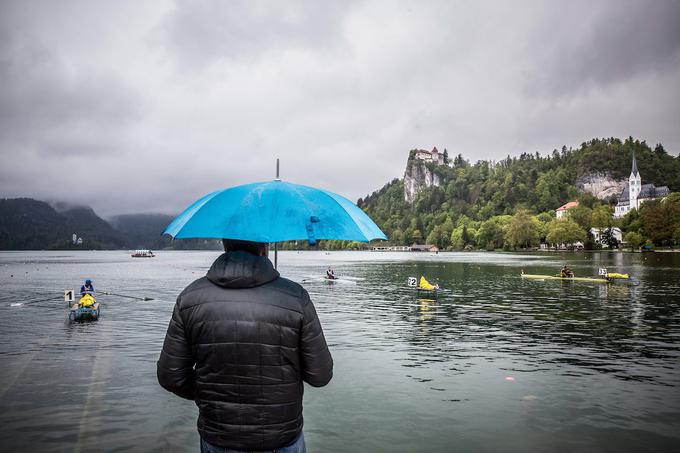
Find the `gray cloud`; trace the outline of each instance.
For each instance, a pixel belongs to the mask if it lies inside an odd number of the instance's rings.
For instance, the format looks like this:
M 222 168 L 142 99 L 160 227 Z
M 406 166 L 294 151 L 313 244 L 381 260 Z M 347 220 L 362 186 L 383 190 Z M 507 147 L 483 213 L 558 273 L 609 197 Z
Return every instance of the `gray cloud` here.
M 673 0 L 662 0 L 651 2 L 625 0 L 614 4 L 583 2 L 571 3 L 562 12 L 559 22 L 553 21 L 537 24 L 535 36 L 537 42 L 546 42 L 550 44 L 538 48 L 534 77 L 529 79 L 528 88 L 539 96 L 571 95 L 575 92 L 623 82 L 644 74 L 677 71 L 680 64 L 680 2 Z
M 409 148 L 437 146 L 472 159 L 496 159 L 526 151 L 547 152 L 564 144 L 576 146 L 591 137 L 633 135 L 651 143 L 662 142 L 674 155 L 680 151 L 680 123 L 678 2 L 607 1 L 594 3 L 416 1 L 297 2 L 157 2 L 0 2 L 0 192 L 0 196 L 26 196 L 91 205 L 103 215 L 130 212 L 177 212 L 207 191 L 273 177 L 275 158 L 281 157 L 284 179 L 330 189 L 355 200 L 402 173 Z M 84 167 L 94 171 L 85 186 L 79 177 Z
M 173 9 L 163 20 L 159 32 L 168 44 L 171 56 L 176 58 L 185 72 L 219 60 L 241 58 L 251 60 L 259 58 L 263 52 L 284 52 L 291 47 L 302 48 L 328 46 L 337 37 L 343 14 L 354 2 L 321 2 L 310 0 L 287 2 L 277 2 L 257 0 L 241 0 L 226 2 L 207 0 L 176 3 Z

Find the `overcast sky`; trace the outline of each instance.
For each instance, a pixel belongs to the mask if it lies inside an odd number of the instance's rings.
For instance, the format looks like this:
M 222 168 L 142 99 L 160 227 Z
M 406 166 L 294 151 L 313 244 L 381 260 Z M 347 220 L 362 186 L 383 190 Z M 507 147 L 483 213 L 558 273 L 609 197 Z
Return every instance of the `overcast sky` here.
M 204 193 L 238 184 L 271 179 L 280 156 L 283 180 L 330 189 L 354 200 L 403 175 L 408 149 L 437 147 L 476 161 L 581 144 L 592 137 L 633 136 L 654 144 L 660 142 L 675 156 L 680 149 L 680 1 L 486 1 L 208 1 L 2 1 L 0 12 L 0 196 L 60 200 L 91 205 L 101 215 L 143 212 L 177 213 Z

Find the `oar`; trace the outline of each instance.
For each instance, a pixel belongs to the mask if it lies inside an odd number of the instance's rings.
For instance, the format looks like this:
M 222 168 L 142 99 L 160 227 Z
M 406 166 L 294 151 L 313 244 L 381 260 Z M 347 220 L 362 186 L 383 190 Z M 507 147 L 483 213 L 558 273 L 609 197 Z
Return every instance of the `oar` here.
M 137 300 L 148 301 L 155 300 L 152 298 L 126 295 L 105 291 L 101 291 L 100 294 L 107 295 L 111 295 L 120 297 L 133 299 Z

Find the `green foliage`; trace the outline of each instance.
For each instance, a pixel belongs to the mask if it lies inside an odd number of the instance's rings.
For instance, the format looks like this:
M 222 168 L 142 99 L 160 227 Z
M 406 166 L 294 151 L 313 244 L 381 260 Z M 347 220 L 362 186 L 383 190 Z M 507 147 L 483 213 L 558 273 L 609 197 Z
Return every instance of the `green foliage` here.
M 613 213 L 611 207 L 606 205 L 599 205 L 594 208 L 592 213 L 591 222 L 590 226 L 597 228 L 609 228 L 612 226 L 613 218 Z M 590 227 L 585 226 L 586 230 Z
M 478 245 L 492 250 L 502 248 L 504 244 L 507 227 L 510 223 L 513 217 L 509 215 L 502 215 L 500 216 L 495 216 L 481 223 L 481 224 L 476 234 L 475 241 Z
M 624 235 L 624 242 L 628 243 L 631 247 L 631 251 L 638 247 L 642 244 L 644 240 L 641 234 L 635 231 L 630 231 Z
M 641 215 L 643 222 L 645 234 L 656 244 L 663 245 L 669 244 L 675 240 L 675 230 L 680 227 L 680 202 L 676 201 L 676 197 L 669 197 L 662 201 L 652 201 L 644 203 L 641 208 Z
M 512 218 L 506 229 L 505 240 L 513 247 L 517 247 L 526 248 L 538 245 L 540 234 L 540 230 L 541 226 L 539 221 L 526 210 L 520 209 Z
M 674 157 L 658 146 L 653 150 L 645 142 L 629 138 L 625 140 L 610 138 L 591 140 L 574 149 L 564 147 L 547 155 L 524 153 L 517 157 L 508 157 L 496 163 L 481 161 L 472 164 L 459 154 L 453 157 L 450 165 L 440 166 L 428 163 L 426 167 L 439 176 L 442 185 L 422 190 L 411 205 L 405 201 L 403 180 L 395 179 L 376 192 L 358 201 L 359 206 L 369 214 L 390 238 L 390 243 L 397 245 L 431 242 L 460 250 L 470 245 L 482 248 L 507 248 L 514 243 L 506 243 L 509 222 L 499 222 L 499 218 L 510 218 L 522 209 L 535 214 L 537 239 L 532 236 L 530 242 L 534 244 L 545 239 L 556 208 L 569 201 L 579 200 L 581 207 L 569 211 L 569 216 L 585 231 L 591 227 L 606 228 L 619 225 L 624 231 L 635 230 L 646 231 L 643 226 L 644 220 L 635 210 L 621 221 L 613 222 L 611 206 L 591 195 L 579 192 L 575 184 L 579 177 L 597 172 L 606 173 L 617 179 L 626 179 L 630 171 L 632 153 L 634 152 L 645 182 L 668 186 L 673 191 L 680 191 L 680 157 Z M 464 238 L 460 219 L 468 228 Z M 672 234 L 663 233 L 667 242 Z
M 548 243 L 558 245 L 570 245 L 580 241 L 582 242 L 586 240 L 587 235 L 585 230 L 575 221 L 569 218 L 562 218 L 564 219 L 554 220 L 549 224 L 546 238 Z
M 575 222 L 585 230 L 588 230 L 593 224 L 593 209 L 580 205 L 578 207 L 572 208 L 567 211 L 568 217 Z

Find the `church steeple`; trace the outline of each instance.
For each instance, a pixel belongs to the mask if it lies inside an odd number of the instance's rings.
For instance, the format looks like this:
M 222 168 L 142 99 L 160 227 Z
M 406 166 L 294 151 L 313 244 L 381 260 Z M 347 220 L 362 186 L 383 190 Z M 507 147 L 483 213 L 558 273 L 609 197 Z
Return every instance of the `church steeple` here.
M 633 151 L 632 160 L 632 166 L 631 173 L 629 177 L 629 192 L 630 208 L 633 209 L 633 208 L 638 209 L 639 207 L 639 202 L 638 197 L 641 191 L 642 184 L 641 183 L 641 176 L 638 170 L 635 155 Z

